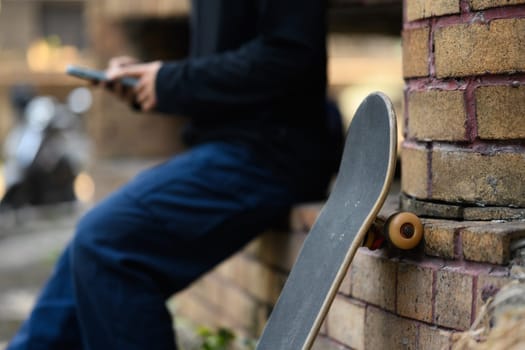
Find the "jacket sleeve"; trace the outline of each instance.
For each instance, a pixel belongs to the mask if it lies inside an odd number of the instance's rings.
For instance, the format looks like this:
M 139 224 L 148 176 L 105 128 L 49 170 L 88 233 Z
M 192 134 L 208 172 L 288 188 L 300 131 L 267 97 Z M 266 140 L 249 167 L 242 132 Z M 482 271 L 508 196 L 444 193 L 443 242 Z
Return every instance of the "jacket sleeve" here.
M 158 104 L 156 109 L 160 112 L 196 116 L 207 113 L 231 111 L 252 107 L 265 103 L 271 103 L 288 94 L 294 89 L 306 84 L 312 84 L 311 70 L 317 73 L 319 65 L 325 66 L 325 43 L 324 0 L 262 0 L 259 5 L 260 17 L 259 33 L 255 38 L 237 49 L 199 58 L 191 58 L 181 61 L 164 63 L 157 75 L 156 86 Z M 320 85 L 325 81 L 318 81 Z

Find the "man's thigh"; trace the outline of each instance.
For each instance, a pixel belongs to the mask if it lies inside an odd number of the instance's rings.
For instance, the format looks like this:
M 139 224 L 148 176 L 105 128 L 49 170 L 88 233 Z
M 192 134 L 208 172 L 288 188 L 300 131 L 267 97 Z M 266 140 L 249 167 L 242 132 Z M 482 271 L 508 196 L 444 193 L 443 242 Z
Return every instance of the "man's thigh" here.
M 249 150 L 225 143 L 213 143 L 200 146 L 140 174 L 128 184 L 101 203 L 81 221 L 76 241 L 93 252 L 95 256 L 114 266 L 138 267 L 156 277 L 167 294 L 179 290 L 240 248 L 257 234 L 286 214 L 294 199 L 288 188 L 274 178 L 270 170 L 257 164 Z

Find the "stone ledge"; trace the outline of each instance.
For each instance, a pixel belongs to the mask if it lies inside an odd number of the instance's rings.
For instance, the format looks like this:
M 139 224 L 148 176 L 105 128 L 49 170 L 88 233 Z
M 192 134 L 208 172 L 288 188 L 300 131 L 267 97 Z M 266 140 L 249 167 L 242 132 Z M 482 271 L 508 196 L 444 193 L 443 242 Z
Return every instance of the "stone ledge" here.
M 423 217 L 424 232 L 424 240 L 420 248 L 406 254 L 417 255 L 423 252 L 425 255 L 452 260 L 467 261 L 505 265 L 509 263 L 512 257 L 511 244 L 517 240 L 525 237 L 525 220 L 514 220 L 504 221 L 500 218 L 522 218 L 525 209 L 503 208 L 465 208 L 432 203 L 423 203 L 404 196 L 402 200 L 402 209 L 414 212 Z M 299 205 L 292 210 L 291 219 L 291 230 L 296 233 L 300 232 L 307 233 L 313 225 L 322 207 L 322 203 Z M 379 222 L 391 213 L 397 211 L 399 195 L 391 194 L 379 214 Z M 440 219 L 424 218 L 426 216 L 437 216 L 436 213 L 448 215 L 455 219 Z M 493 216 L 496 212 L 500 220 L 485 221 L 481 219 Z M 462 220 L 466 217 L 477 220 Z
M 525 221 L 459 221 L 439 219 L 422 219 L 424 227 L 424 237 L 423 250 L 426 255 L 447 259 L 504 265 L 508 264 L 512 257 L 511 244 L 518 239 L 525 237 Z
M 418 199 L 402 194 L 400 200 L 402 210 L 411 211 L 418 215 L 426 217 L 451 219 L 473 221 L 510 220 L 525 220 L 525 208 L 502 207 L 492 206 L 464 206 L 459 204 L 432 202 Z

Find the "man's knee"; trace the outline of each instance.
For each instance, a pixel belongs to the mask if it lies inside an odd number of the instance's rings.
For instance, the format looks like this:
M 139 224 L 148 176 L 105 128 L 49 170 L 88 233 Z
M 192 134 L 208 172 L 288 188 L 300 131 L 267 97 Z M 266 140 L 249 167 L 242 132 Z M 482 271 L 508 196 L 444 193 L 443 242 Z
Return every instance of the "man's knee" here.
M 77 224 L 76 231 L 71 243 L 72 259 L 72 263 L 74 268 L 86 263 L 91 264 L 95 263 L 101 256 L 104 250 L 102 246 L 107 245 L 107 240 L 103 237 L 108 235 L 106 229 L 111 221 L 111 214 L 103 211 L 100 207 L 95 207 L 82 218 Z

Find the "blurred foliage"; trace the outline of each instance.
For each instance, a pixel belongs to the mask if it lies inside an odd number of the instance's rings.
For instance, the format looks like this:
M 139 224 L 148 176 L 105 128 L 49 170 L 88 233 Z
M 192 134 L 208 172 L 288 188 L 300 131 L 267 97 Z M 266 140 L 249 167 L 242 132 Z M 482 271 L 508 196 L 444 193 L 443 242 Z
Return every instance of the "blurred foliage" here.
M 197 331 L 198 335 L 203 339 L 201 350 L 231 350 L 235 336 L 232 331 L 222 328 L 220 328 L 215 332 L 205 327 L 200 327 Z

